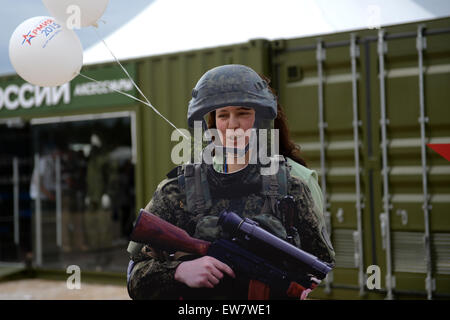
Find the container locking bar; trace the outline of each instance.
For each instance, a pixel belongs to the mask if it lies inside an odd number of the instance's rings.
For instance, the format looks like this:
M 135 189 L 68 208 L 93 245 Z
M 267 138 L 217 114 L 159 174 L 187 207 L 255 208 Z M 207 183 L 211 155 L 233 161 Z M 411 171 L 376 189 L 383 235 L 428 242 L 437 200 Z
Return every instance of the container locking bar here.
M 388 122 L 386 112 L 385 81 L 386 75 L 384 61 L 384 56 L 387 52 L 387 44 L 384 39 L 385 35 L 385 31 L 381 28 L 378 33 L 378 43 L 377 47 L 379 62 L 380 102 L 381 116 L 380 124 L 381 128 L 382 161 L 383 191 L 384 192 L 383 203 L 384 212 L 380 217 L 382 220 L 382 232 L 384 229 L 383 246 L 386 251 L 386 284 L 387 294 L 386 299 L 390 300 L 393 299 L 393 289 L 395 283 L 392 279 L 392 262 L 390 228 L 390 212 L 391 208 L 390 204 L 389 187 L 389 173 L 387 155 L 388 154 L 387 127 Z
M 425 115 L 425 103 L 424 80 L 423 52 L 426 48 L 426 39 L 423 34 L 425 29 L 425 25 L 419 24 L 417 33 L 416 46 L 418 53 L 419 83 L 419 85 L 420 118 L 419 119 L 421 135 L 421 149 L 422 171 L 423 203 L 425 234 L 424 238 L 425 250 L 425 257 L 427 269 L 427 276 L 425 282 L 425 286 L 427 293 L 427 297 L 430 301 L 433 296 L 433 292 L 435 289 L 435 285 L 433 286 L 434 279 L 432 273 L 431 249 L 430 236 L 430 226 L 429 219 L 430 211 L 428 187 L 426 148 L 427 141 L 426 134 L 426 123 L 428 123 L 428 119 Z
M 350 51 L 352 75 L 352 89 L 353 123 L 354 150 L 355 170 L 356 207 L 357 227 L 355 243 L 355 261 L 356 265 L 359 269 L 359 278 L 360 296 L 364 295 L 365 283 L 363 244 L 362 215 L 362 198 L 360 177 L 361 171 L 359 149 L 360 145 L 359 134 L 359 127 L 363 124 L 359 119 L 358 110 L 357 71 L 357 60 L 360 55 L 360 50 L 356 43 L 356 35 L 352 33 L 350 41 Z
M 320 140 L 320 150 L 321 180 L 321 186 L 323 195 L 324 203 L 323 205 L 328 234 L 331 238 L 331 215 L 329 211 L 330 206 L 327 192 L 326 177 L 327 172 L 325 155 L 326 155 L 325 128 L 327 128 L 327 124 L 324 120 L 324 110 L 323 87 L 324 82 L 323 67 L 323 62 L 326 58 L 326 53 L 321 39 L 318 39 L 316 47 L 316 55 L 318 78 L 318 106 L 319 122 L 318 124 Z M 331 270 L 325 279 L 325 293 L 331 293 L 332 272 Z

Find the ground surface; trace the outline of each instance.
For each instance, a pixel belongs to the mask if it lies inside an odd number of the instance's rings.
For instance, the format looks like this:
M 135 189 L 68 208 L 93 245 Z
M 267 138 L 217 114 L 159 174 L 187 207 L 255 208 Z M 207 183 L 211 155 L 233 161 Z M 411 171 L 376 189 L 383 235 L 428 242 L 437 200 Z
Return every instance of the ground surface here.
M 109 285 L 104 285 L 88 283 L 81 283 L 81 289 L 68 289 L 65 281 L 46 280 L 38 279 L 25 279 L 21 280 L 4 282 L 0 282 L 0 300 L 130 300 L 125 286 Z

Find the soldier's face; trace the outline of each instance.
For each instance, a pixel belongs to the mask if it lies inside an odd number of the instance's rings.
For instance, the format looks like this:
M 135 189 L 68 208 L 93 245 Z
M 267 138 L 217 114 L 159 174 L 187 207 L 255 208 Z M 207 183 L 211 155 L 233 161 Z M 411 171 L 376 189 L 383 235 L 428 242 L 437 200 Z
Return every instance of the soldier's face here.
M 216 126 L 221 134 L 221 138 L 223 146 L 243 148 L 249 141 L 249 137 L 250 129 L 252 129 L 255 121 L 255 109 L 236 106 L 228 106 L 216 110 Z

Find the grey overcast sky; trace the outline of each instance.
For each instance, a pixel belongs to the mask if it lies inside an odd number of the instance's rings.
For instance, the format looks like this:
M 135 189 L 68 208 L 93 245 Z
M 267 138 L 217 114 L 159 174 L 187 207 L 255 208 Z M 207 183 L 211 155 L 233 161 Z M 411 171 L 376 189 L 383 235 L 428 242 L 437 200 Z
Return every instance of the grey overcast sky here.
M 0 42 L 0 75 L 16 73 L 10 63 L 8 50 L 10 37 L 18 25 L 30 17 L 50 15 L 41 0 L 0 0 L 0 17 L 1 21 Z M 151 4 L 154 0 L 110 0 L 107 8 L 102 18 L 106 23 L 101 26 L 101 35 L 105 37 L 140 13 L 144 8 Z M 75 30 L 80 38 L 84 50 L 99 40 L 92 27 Z

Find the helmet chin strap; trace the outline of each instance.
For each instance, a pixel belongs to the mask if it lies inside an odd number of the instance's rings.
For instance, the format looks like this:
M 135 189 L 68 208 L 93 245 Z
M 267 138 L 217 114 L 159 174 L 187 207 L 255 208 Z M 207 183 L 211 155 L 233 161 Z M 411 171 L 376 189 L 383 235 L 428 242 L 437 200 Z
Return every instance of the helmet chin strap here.
M 224 146 L 221 140 L 217 139 L 218 141 L 214 142 L 215 148 L 220 150 L 221 154 L 216 154 L 216 156 L 222 156 L 224 165 L 224 172 L 228 172 L 227 156 L 230 154 L 236 158 L 240 158 L 245 157 L 248 152 L 251 151 L 250 154 L 251 158 L 248 162 L 254 164 L 259 163 L 258 158 L 258 138 L 260 129 L 270 129 L 272 120 L 264 119 L 259 119 L 259 117 L 256 117 L 252 132 L 249 141 L 244 148 L 234 147 L 228 147 Z M 208 130 L 207 126 L 206 121 L 202 120 L 203 130 Z
M 250 136 L 249 141 L 244 148 L 234 147 L 229 147 L 223 146 L 221 141 L 219 141 L 220 145 L 218 146 L 221 150 L 224 161 L 223 160 L 224 166 L 224 172 L 227 173 L 228 171 L 228 166 L 227 159 L 230 154 L 234 156 L 234 158 L 240 158 L 245 157 L 248 152 L 251 151 L 250 154 L 251 158 L 248 162 L 256 164 L 257 163 L 258 147 L 258 128 L 253 128 L 255 129 Z
M 246 154 L 250 149 L 250 143 L 246 144 L 245 148 L 229 147 L 227 147 L 223 146 L 222 148 L 223 154 L 232 154 L 236 157 L 244 157 Z

